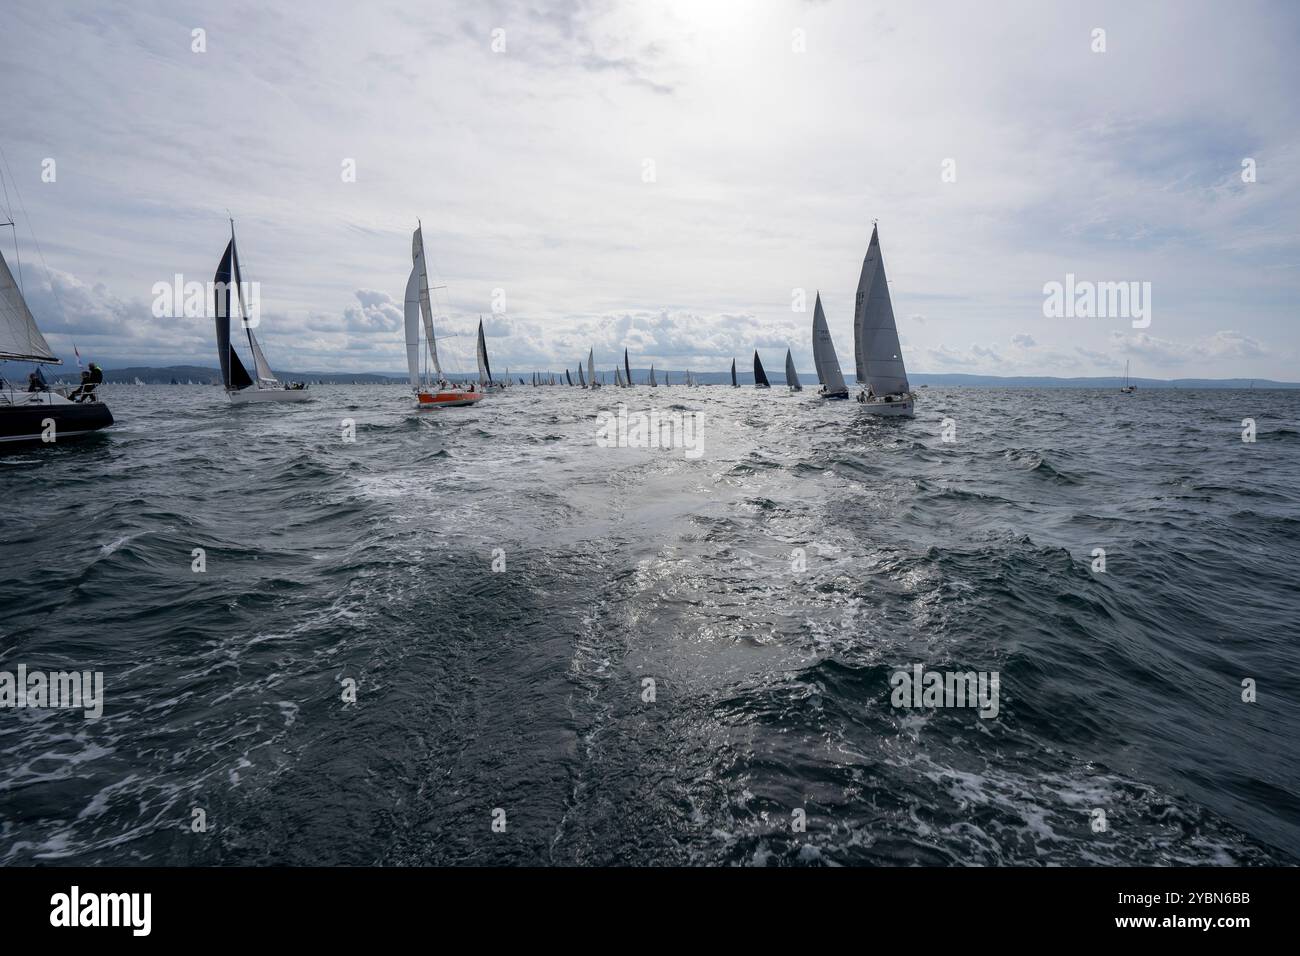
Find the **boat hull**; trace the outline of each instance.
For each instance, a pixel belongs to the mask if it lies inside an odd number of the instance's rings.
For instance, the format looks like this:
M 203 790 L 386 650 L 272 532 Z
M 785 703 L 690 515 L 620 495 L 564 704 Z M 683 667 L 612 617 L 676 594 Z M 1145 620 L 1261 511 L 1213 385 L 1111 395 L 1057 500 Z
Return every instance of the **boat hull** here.
M 276 389 L 251 387 L 239 390 L 227 392 L 230 402 L 234 404 L 301 402 L 310 401 L 313 397 L 307 389 Z
M 481 392 L 471 392 L 459 389 L 447 389 L 436 391 L 417 391 L 418 406 L 422 411 L 436 408 L 459 407 L 470 406 L 482 400 L 486 395 Z
M 58 402 L 54 403 L 27 402 L 14 405 L 0 405 L 0 443 L 5 445 L 42 444 L 47 420 L 54 422 L 53 445 L 66 440 L 81 438 L 113 425 L 114 420 L 106 405 L 101 402 L 85 403 Z
M 827 392 L 824 389 L 818 392 L 820 397 L 827 400 L 847 400 L 849 397 L 849 393 L 847 389 L 835 392 Z
M 886 417 L 914 417 L 914 397 L 910 394 L 901 397 L 895 396 L 889 396 L 893 401 L 887 401 L 883 398 L 866 398 L 865 392 L 859 395 L 858 401 L 869 414 Z

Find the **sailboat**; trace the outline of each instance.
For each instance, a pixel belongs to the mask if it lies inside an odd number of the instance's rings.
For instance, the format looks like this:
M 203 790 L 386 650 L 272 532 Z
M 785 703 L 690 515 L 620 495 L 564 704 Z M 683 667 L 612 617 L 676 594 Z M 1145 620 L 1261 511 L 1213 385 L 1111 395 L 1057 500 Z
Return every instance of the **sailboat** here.
M 577 365 L 577 369 L 579 382 L 579 386 L 585 389 L 588 385 L 583 372 L 582 362 L 580 361 Z
M 799 381 L 792 357 L 791 350 L 787 348 L 787 354 L 785 362 L 785 369 L 786 381 L 791 391 L 802 391 L 802 386 Z
M 821 384 L 818 395 L 827 399 L 847 399 L 849 394 L 838 361 L 818 292 L 815 302 L 813 325 L 813 358 L 818 379 Z
M 281 383 L 272 372 L 253 330 L 253 323 L 244 314 L 244 287 L 232 218 L 230 239 L 217 268 L 214 278 L 214 309 L 218 355 L 226 393 L 232 404 L 309 401 L 312 397 L 305 382 Z M 237 318 L 244 325 L 257 379 L 250 376 L 234 347 L 231 337 L 231 318 Z
M 873 223 L 873 230 L 860 275 L 856 298 L 854 327 L 857 382 L 866 386 L 857 398 L 871 414 L 910 417 L 914 412 L 914 396 L 909 385 L 903 359 L 878 237 L 878 228 Z
M 756 388 L 770 388 L 770 384 L 765 373 L 757 350 L 754 351 L 754 376 Z
M 657 383 L 653 363 L 650 368 L 648 383 L 649 387 L 657 387 Z
M 597 379 L 594 367 L 594 348 L 589 353 L 587 368 L 587 375 L 591 389 L 597 389 L 601 387 L 601 383 Z
M 81 401 L 81 390 L 53 389 L 46 387 L 36 391 L 20 391 L 21 384 L 0 377 L 0 444 L 42 442 L 47 435 L 55 444 L 66 439 L 81 437 L 114 424 L 113 417 L 94 389 Z M 40 330 L 2 253 L 0 253 L 0 362 L 12 360 L 41 365 L 60 365 L 63 361 L 54 355 Z
M 426 264 L 422 238 L 422 224 L 418 224 L 412 238 L 412 266 L 405 292 L 404 310 L 405 338 L 410 382 L 420 409 L 467 406 L 482 400 L 485 393 L 474 388 L 452 383 L 445 378 L 439 363 L 433 326 Z M 431 383 L 427 375 L 422 379 L 420 373 L 420 338 L 421 324 L 424 331 L 433 372 L 436 377 Z M 486 363 L 485 351 L 481 360 Z
M 1136 391 L 1136 385 L 1132 384 L 1129 375 L 1129 361 L 1126 359 L 1126 364 L 1124 380 L 1124 385 L 1120 388 L 1120 392 L 1126 394 L 1130 394 Z
M 615 368 L 615 383 L 616 387 L 623 387 L 624 385 L 621 369 L 617 366 Z
M 731 366 L 731 381 L 732 387 L 738 387 L 736 368 L 736 363 L 734 357 Z
M 630 368 L 629 358 L 627 349 L 625 347 L 624 361 L 625 385 L 630 388 L 633 384 Z
M 486 346 L 482 320 L 480 316 L 477 334 L 477 358 L 480 388 L 485 392 L 492 391 L 503 391 L 505 387 L 503 382 L 495 381 L 492 376 Z

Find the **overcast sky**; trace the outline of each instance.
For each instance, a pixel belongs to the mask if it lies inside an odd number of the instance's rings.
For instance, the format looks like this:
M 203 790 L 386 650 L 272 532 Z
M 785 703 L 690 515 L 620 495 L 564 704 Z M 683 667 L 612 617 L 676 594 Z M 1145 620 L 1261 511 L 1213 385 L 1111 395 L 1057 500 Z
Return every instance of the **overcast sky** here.
M 851 368 L 853 292 L 875 218 L 910 371 L 1069 375 L 1117 374 L 1129 357 L 1135 375 L 1297 379 L 1300 224 L 1300 7 L 1292 3 L 984 3 L 748 2 L 312 3 L 80 3 L 6 4 L 0 58 L 5 100 L 0 139 L 15 181 L 8 183 L 29 299 L 55 350 L 117 364 L 217 363 L 211 320 L 151 316 L 154 283 L 211 279 L 235 216 L 246 279 L 260 282 L 263 345 L 276 369 L 397 371 L 405 367 L 400 315 L 412 230 L 421 218 L 451 366 L 472 368 L 471 326 L 484 315 L 494 367 L 562 369 L 593 348 L 606 367 L 628 346 L 633 364 L 720 372 L 758 347 L 777 370 L 786 347 L 810 370 L 812 297 L 819 288 L 843 367 Z M 1151 282 L 1151 325 L 1136 330 L 1127 317 L 1046 318 L 1043 286 L 1070 273 L 1080 280 Z M 0 246 L 13 262 L 12 231 L 4 228 Z M 206 52 L 194 52 L 194 29 L 205 30 Z M 797 289 L 807 290 L 806 312 L 793 309 Z M 1257 181 L 1242 182 L 1248 157 Z

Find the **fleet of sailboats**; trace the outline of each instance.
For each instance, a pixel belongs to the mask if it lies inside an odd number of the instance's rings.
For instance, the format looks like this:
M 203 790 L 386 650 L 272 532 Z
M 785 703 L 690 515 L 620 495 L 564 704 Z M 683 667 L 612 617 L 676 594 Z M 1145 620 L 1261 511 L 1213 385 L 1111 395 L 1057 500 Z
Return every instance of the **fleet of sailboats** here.
M 858 400 L 871 415 L 913 416 L 915 397 L 907 377 L 880 245 L 878 226 L 874 224 L 857 286 L 853 323 L 856 382 L 861 386 Z M 214 276 L 216 337 L 222 384 L 232 404 L 308 401 L 307 384 L 281 382 L 272 370 L 255 332 L 256 317 L 249 314 L 248 294 L 241 267 L 233 219 L 229 239 Z M 421 223 L 412 234 L 411 266 L 404 297 L 404 331 L 410 384 L 419 408 L 471 406 L 490 393 L 504 391 L 513 379 L 493 377 L 481 315 L 476 332 L 477 383 L 452 382 L 439 360 Z M 95 394 L 69 396 L 60 390 L 39 388 L 21 392 L 0 378 L 0 441 L 38 440 L 40 423 L 52 418 L 61 437 L 87 433 L 114 423 L 111 414 Z M 59 363 L 42 336 L 4 257 L 0 254 L 0 358 L 51 364 Z M 812 352 L 821 399 L 845 399 L 849 395 L 818 292 L 812 322 Z M 601 389 L 604 376 L 597 372 L 593 347 L 572 373 L 532 372 L 532 385 Z M 629 349 L 625 348 L 622 363 L 614 365 L 612 381 L 619 388 L 633 386 Z M 785 356 L 785 381 L 791 393 L 803 390 L 790 347 Z M 237 318 L 246 335 L 249 361 L 246 365 L 234 341 L 233 322 Z M 757 349 L 753 354 L 754 387 L 771 388 Z M 658 388 L 656 368 L 652 362 L 645 385 Z M 1127 362 L 1122 393 L 1134 392 Z M 688 368 L 683 383 L 691 388 L 701 383 Z M 730 368 L 731 387 L 739 386 L 734 356 Z M 420 349 L 423 334 L 427 355 Z M 666 372 L 664 385 L 672 384 Z

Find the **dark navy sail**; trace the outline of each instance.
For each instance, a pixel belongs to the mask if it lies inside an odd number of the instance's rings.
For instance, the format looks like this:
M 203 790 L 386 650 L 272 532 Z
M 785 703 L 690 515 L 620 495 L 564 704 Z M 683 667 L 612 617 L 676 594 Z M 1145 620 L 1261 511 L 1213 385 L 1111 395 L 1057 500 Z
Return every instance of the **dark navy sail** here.
M 242 389 L 252 386 L 252 380 L 232 346 L 230 338 L 231 289 L 232 283 L 232 263 L 235 252 L 233 235 L 220 262 L 214 278 L 214 284 L 216 336 L 223 383 L 227 389 Z
M 758 352 L 754 352 L 754 369 L 755 387 L 760 387 L 764 388 L 771 387 L 763 368 Z
M 731 369 L 731 383 L 733 387 L 738 387 L 735 358 L 733 358 Z
M 630 367 L 627 349 L 625 347 L 625 375 L 626 373 L 625 383 L 628 387 L 632 385 L 632 379 L 630 371 Z

